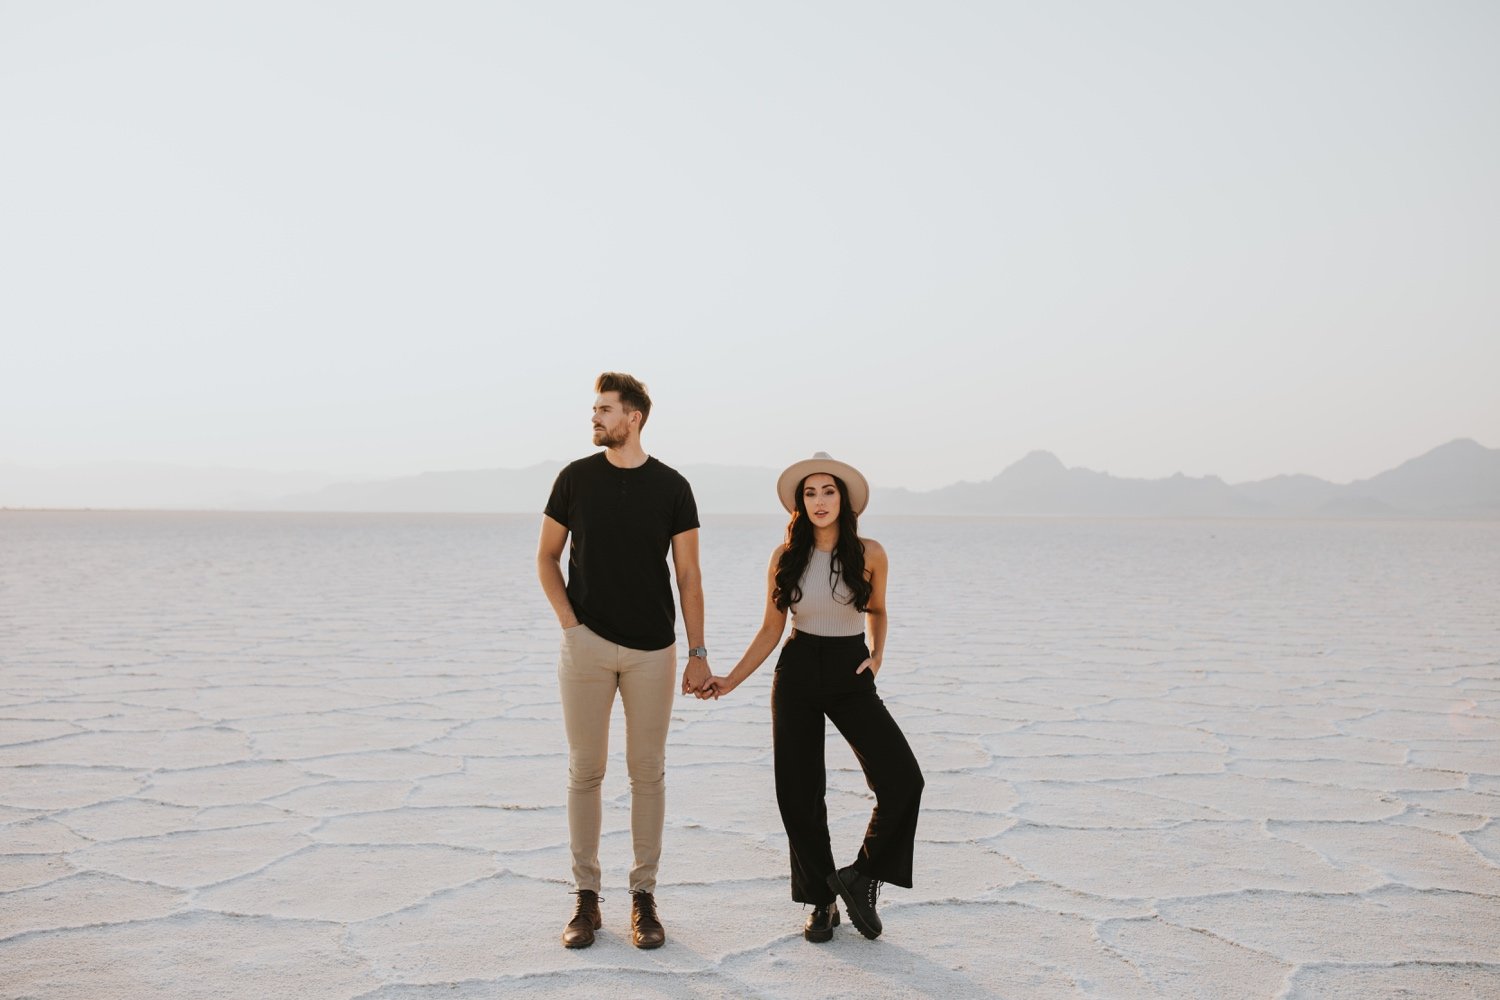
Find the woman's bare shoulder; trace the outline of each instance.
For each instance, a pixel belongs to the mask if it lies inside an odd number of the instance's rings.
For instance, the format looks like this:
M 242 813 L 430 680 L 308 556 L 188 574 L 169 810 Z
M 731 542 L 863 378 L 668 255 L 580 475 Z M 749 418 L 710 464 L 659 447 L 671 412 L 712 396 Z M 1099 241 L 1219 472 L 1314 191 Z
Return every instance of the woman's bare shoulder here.
M 860 541 L 862 542 L 867 559 L 877 558 L 883 561 L 887 558 L 886 551 L 879 541 L 864 536 L 860 536 Z

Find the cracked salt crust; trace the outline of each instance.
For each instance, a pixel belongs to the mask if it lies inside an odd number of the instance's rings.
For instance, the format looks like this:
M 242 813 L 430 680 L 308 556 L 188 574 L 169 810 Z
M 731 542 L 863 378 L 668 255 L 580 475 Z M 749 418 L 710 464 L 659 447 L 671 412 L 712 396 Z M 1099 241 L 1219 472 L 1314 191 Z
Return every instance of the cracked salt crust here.
M 668 755 L 668 823 L 658 897 L 669 945 L 643 953 L 628 944 L 629 797 L 618 708 L 604 790 L 604 926 L 593 949 L 569 953 L 555 940 L 569 909 L 565 746 L 556 694 L 556 632 L 534 584 L 534 519 L 90 514 L 87 540 L 47 515 L 0 511 L 0 581 L 9 611 L 0 632 L 0 964 L 8 991 L 62 998 L 140 995 L 228 998 L 291 995 L 370 1000 L 604 994 L 670 998 L 766 996 L 1359 997 L 1394 992 L 1475 999 L 1500 993 L 1500 637 L 1476 594 L 1500 592 L 1500 525 L 1213 523 L 1215 553 L 1234 552 L 1236 577 L 1192 557 L 1202 522 L 871 522 L 906 574 L 892 578 L 893 629 L 880 691 L 903 725 L 928 778 L 917 841 L 917 888 L 882 895 L 886 934 L 872 944 L 844 927 L 827 946 L 803 942 L 770 777 L 769 666 L 723 702 L 675 701 Z M 762 566 L 771 520 L 703 536 L 710 625 L 718 670 L 758 623 Z M 837 855 L 853 854 L 872 801 L 855 761 L 830 727 L 828 804 Z M 1372 592 L 1352 570 L 1379 550 L 1384 586 Z M 208 578 L 183 568 L 211 563 L 237 572 Z

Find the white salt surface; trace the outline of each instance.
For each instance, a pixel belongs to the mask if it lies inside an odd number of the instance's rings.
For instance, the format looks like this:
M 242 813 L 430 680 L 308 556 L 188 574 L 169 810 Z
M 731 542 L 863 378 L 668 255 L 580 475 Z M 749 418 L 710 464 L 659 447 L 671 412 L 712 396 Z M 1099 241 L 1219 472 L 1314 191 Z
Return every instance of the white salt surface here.
M 913 890 L 885 889 L 885 935 L 869 943 L 845 924 L 826 946 L 802 941 L 803 908 L 791 902 L 770 769 L 769 666 L 723 702 L 677 701 L 669 743 L 667 828 L 658 900 L 669 943 L 640 953 L 628 941 L 629 802 L 618 708 L 604 814 L 605 926 L 594 948 L 567 952 L 557 939 L 571 910 L 565 807 L 566 749 L 555 688 L 556 628 L 534 582 L 535 517 L 0 513 L 0 996 L 261 998 L 698 997 L 1500 997 L 1500 523 L 866 520 L 893 555 L 891 648 L 878 684 L 927 773 Z M 774 519 L 709 519 L 702 537 L 714 666 L 725 672 L 759 621 L 765 556 L 781 531 Z M 831 735 L 828 805 L 838 858 L 852 857 L 872 802 L 850 753 Z

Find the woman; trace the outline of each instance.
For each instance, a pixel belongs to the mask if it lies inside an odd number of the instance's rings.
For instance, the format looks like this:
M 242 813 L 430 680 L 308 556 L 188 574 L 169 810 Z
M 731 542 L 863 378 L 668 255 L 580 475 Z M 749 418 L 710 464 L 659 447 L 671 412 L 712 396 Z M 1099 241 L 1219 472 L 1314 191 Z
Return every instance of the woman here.
M 790 610 L 794 628 L 778 659 L 772 693 L 776 796 L 790 846 L 792 898 L 815 907 L 804 928 L 804 938 L 815 943 L 829 940 L 839 922 L 837 899 L 841 897 L 854 924 L 866 938 L 875 939 L 883 929 L 875 907 L 881 882 L 911 887 L 913 846 L 923 779 L 909 744 L 877 695 L 875 679 L 880 669 L 887 630 L 886 608 L 887 556 L 880 544 L 857 534 L 857 518 L 868 502 L 869 486 L 859 471 L 820 452 L 813 459 L 793 464 L 779 478 L 777 488 L 783 506 L 791 513 L 785 542 L 773 551 L 768 571 L 768 594 L 763 624 L 730 674 L 711 678 L 706 689 L 714 698 L 732 691 L 764 662 L 781 638 Z M 877 802 L 854 863 L 836 870 L 831 848 L 825 799 L 824 715 L 840 730 L 860 762 Z

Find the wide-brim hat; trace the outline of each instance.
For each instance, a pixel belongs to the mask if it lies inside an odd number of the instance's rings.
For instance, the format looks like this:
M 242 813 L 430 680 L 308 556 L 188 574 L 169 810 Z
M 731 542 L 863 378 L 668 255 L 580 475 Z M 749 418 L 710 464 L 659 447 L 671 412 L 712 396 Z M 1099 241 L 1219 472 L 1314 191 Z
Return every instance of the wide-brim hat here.
M 821 473 L 832 475 L 843 481 L 847 490 L 849 503 L 855 515 L 862 513 L 868 503 L 870 492 L 868 483 L 863 474 L 851 465 L 833 459 L 825 452 L 818 452 L 811 458 L 794 463 L 781 473 L 777 482 L 777 493 L 785 509 L 790 513 L 796 511 L 796 492 L 802 481 L 810 475 Z

